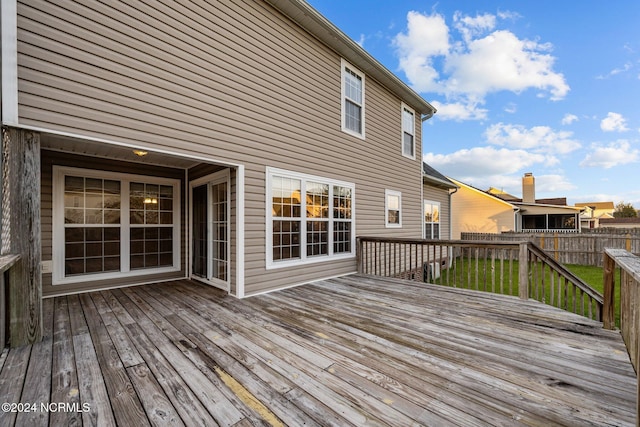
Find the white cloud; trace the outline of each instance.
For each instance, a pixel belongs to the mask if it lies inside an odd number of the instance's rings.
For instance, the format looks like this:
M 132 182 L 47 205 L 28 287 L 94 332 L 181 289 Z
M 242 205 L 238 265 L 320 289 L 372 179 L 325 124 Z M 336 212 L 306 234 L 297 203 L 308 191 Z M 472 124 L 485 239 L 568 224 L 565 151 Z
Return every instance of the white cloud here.
M 611 132 L 615 131 L 620 132 L 628 131 L 629 130 L 626 125 L 626 120 L 620 113 L 608 112 L 607 117 L 602 120 L 600 126 L 603 131 L 607 132 Z
M 517 111 L 517 105 L 513 103 L 509 103 L 504 109 L 504 111 L 511 114 L 515 114 Z
M 536 184 L 536 197 L 544 197 L 544 193 L 546 193 L 552 197 L 552 195 L 562 194 L 564 192 L 574 190 L 578 187 L 571 183 L 566 176 L 558 174 L 545 175 L 535 176 Z
M 609 169 L 616 166 L 632 163 L 640 161 L 640 150 L 632 148 L 630 143 L 626 140 L 619 140 L 606 145 L 598 144 L 592 144 L 590 153 L 584 158 L 580 164 L 583 167 L 601 167 L 605 169 Z
M 460 12 L 455 12 L 453 18 L 455 27 L 462 35 L 464 40 L 468 42 L 475 36 L 479 35 L 489 30 L 493 30 L 496 25 L 496 16 L 490 14 L 476 15 L 476 17 L 472 17 L 464 15 Z
M 476 104 L 472 103 L 461 103 L 455 102 L 443 104 L 437 101 L 430 102 L 437 110 L 437 117 L 444 120 L 455 120 L 459 121 L 464 120 L 482 120 L 487 118 L 488 110 L 481 108 Z
M 498 175 L 506 175 L 515 173 L 534 164 L 545 162 L 546 156 L 521 150 L 513 150 L 505 148 L 498 148 L 490 147 L 476 147 L 469 149 L 462 149 L 450 154 L 440 154 L 428 153 L 423 156 L 424 161 L 446 175 L 464 181 L 465 179 Z
M 366 39 L 366 36 L 364 34 L 360 34 L 360 36 L 358 40 L 356 42 L 359 46 L 364 47 L 364 43 Z
M 564 98 L 570 89 L 563 75 L 553 70 L 555 59 L 550 53 L 552 45 L 519 38 L 510 31 L 497 29 L 496 15 L 484 14 L 473 17 L 456 12 L 453 18 L 453 27 L 460 36 L 454 39 L 443 15 L 437 13 L 427 14 L 412 11 L 407 14 L 407 27 L 405 32 L 398 33 L 394 39 L 400 69 L 404 72 L 412 86 L 419 92 L 434 92 L 445 96 L 448 102 L 464 105 L 483 105 L 486 94 L 503 91 L 522 92 L 528 89 L 538 89 L 541 95 L 556 100 Z M 518 16 L 508 12 L 501 12 L 497 18 L 508 19 Z M 483 115 L 469 114 L 468 119 L 477 119 Z
M 561 122 L 564 125 L 569 125 L 579 120 L 578 116 L 575 116 L 577 115 L 566 113 Z
M 623 67 L 619 68 L 615 68 L 605 75 L 600 75 L 595 78 L 601 80 L 607 79 L 618 74 L 625 73 L 633 68 L 633 65 L 630 63 L 626 63 Z
M 438 14 L 424 15 L 411 10 L 407 15 L 407 32 L 397 34 L 394 39 L 394 43 L 398 51 L 400 66 L 415 89 L 420 92 L 439 92 L 439 74 L 433 66 L 434 57 L 446 55 L 450 51 L 449 40 L 449 29 L 446 24 L 443 16 Z
M 552 69 L 555 58 L 545 52 L 549 50 L 549 45 L 519 39 L 510 31 L 498 30 L 483 38 L 470 41 L 464 50 L 451 53 L 447 58 L 444 69 L 450 74 L 445 86 L 448 93 L 460 93 L 483 97 L 488 93 L 506 90 L 519 93 L 530 88 L 538 89 L 545 92 L 549 92 L 552 100 L 558 100 L 564 98 L 569 89 L 562 74 L 554 73 Z
M 556 131 L 547 126 L 536 126 L 529 128 L 519 125 L 498 123 L 488 127 L 484 134 L 488 142 L 494 145 L 504 146 L 515 149 L 522 149 L 529 150 L 536 153 L 546 154 L 550 156 L 556 154 L 567 154 L 580 148 L 581 144 L 576 140 L 572 139 L 573 133 L 569 131 Z

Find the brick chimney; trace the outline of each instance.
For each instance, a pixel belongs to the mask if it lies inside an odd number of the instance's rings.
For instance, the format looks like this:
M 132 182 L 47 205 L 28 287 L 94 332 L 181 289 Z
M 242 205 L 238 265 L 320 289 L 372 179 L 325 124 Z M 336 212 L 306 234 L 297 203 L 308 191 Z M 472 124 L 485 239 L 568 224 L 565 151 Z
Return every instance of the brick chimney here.
M 533 173 L 529 172 L 524 174 L 522 181 L 522 198 L 524 203 L 535 203 L 535 179 Z

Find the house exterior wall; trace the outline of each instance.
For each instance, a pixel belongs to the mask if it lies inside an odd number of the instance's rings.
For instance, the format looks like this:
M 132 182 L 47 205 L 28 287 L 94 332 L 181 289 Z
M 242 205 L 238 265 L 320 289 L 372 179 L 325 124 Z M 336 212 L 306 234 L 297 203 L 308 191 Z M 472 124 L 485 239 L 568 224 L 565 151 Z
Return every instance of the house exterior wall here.
M 423 186 L 423 199 L 440 203 L 440 239 L 447 240 L 451 238 L 451 225 L 450 221 L 451 211 L 449 191 L 450 190 L 438 188 L 425 184 Z
M 125 2 L 80 4 L 68 2 L 23 1 L 18 3 L 18 109 L 20 125 L 36 130 L 112 142 L 211 160 L 219 164 L 244 165 L 244 228 L 237 237 L 244 239 L 245 291 L 246 295 L 355 271 L 355 258 L 266 270 L 265 168 L 270 167 L 355 183 L 355 233 L 362 235 L 417 237 L 422 231 L 421 160 L 401 156 L 401 104 L 405 102 L 371 78 L 365 78 L 366 140 L 341 132 L 341 57 L 264 2 L 211 2 L 203 9 L 199 3 L 137 3 L 135 8 Z M 402 192 L 402 228 L 385 228 L 385 189 Z M 420 114 L 416 114 L 415 153 L 421 153 Z M 43 209 L 43 223 L 50 221 Z
M 469 187 L 461 184 L 459 190 L 452 195 L 451 209 L 454 213 L 452 228 L 452 239 L 461 239 L 461 232 L 495 233 L 500 233 L 506 231 L 513 231 L 515 226 L 513 208 L 508 204 L 493 198 Z

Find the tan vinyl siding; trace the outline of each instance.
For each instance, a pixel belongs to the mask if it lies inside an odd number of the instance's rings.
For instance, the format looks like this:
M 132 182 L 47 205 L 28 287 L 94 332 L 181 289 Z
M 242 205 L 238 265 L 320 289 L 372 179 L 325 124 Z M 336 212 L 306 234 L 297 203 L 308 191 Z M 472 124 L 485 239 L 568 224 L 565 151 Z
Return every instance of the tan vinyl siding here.
M 220 163 L 245 165 L 245 236 L 246 290 L 247 294 L 355 270 L 355 260 L 314 264 L 278 270 L 265 270 L 265 167 L 268 166 L 356 183 L 356 234 L 416 237 L 422 233 L 421 159 L 411 160 L 401 156 L 401 100 L 371 78 L 366 77 L 366 141 L 341 132 L 341 82 L 340 57 L 267 4 L 259 1 L 208 2 L 205 9 L 198 3 L 136 3 L 135 8 L 123 2 L 81 4 L 68 2 L 31 1 L 18 3 L 18 26 L 19 118 L 22 125 L 213 159 Z M 384 228 L 384 189 L 402 191 L 403 229 Z M 416 153 L 422 153 L 419 114 L 416 118 Z
M 428 185 L 424 185 L 423 190 L 424 191 L 423 196 L 424 200 L 439 202 L 440 204 L 440 238 L 444 240 L 450 239 L 450 214 L 451 210 L 450 207 L 449 190 L 433 187 Z
M 460 239 L 462 232 L 497 233 L 505 231 L 513 231 L 515 226 L 514 221 L 514 212 L 512 206 L 505 202 L 499 200 L 463 185 L 459 189 L 452 197 L 451 208 L 453 212 L 453 216 L 452 239 Z

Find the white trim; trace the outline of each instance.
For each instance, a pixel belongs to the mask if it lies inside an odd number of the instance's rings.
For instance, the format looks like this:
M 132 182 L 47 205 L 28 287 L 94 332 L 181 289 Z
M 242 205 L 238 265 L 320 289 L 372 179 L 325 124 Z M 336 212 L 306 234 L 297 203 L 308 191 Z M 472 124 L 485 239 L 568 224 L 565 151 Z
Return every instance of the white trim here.
M 341 84 L 341 97 L 340 101 L 341 105 L 341 127 L 342 131 L 358 138 L 365 139 L 366 135 L 365 119 L 366 115 L 365 88 L 365 74 L 349 63 L 342 58 L 341 59 L 341 70 L 340 74 Z M 346 98 L 345 83 L 345 68 L 349 68 L 353 72 L 361 79 L 362 85 L 362 101 L 360 105 L 361 109 L 361 124 L 362 132 L 360 133 L 354 131 L 346 127 L 346 115 L 345 102 Z
M 14 126 L 18 125 L 19 118 L 18 111 L 18 86 L 17 53 L 17 0 L 2 0 L 0 4 L 0 24 L 2 31 L 1 37 L 2 65 L 1 73 L 2 77 L 2 102 L 2 124 Z
M 236 255 L 236 296 L 239 298 L 244 298 L 245 294 L 245 214 L 245 172 L 244 165 L 239 165 L 236 169 Z
M 227 226 L 227 240 L 226 244 L 227 248 L 227 256 L 229 259 L 231 247 L 231 214 L 230 210 L 231 198 L 231 186 L 230 169 L 224 169 L 189 182 L 189 220 L 188 240 L 187 244 L 190 249 L 193 244 L 193 189 L 198 186 L 207 185 L 207 214 L 209 217 L 208 222 L 211 222 L 211 217 L 212 213 L 210 207 L 212 185 L 223 183 L 227 183 L 227 200 L 226 213 L 228 221 Z M 207 263 L 207 278 L 194 276 L 192 270 L 192 259 L 189 259 L 188 266 L 188 277 L 229 292 L 231 281 L 231 261 L 227 258 L 227 280 L 225 281 L 215 278 L 210 277 L 212 269 L 212 259 L 208 256 Z M 210 247 L 213 241 L 211 234 L 206 238 Z M 212 255 L 212 248 L 208 247 L 208 254 Z M 211 228 L 208 233 L 211 233 Z
M 385 189 L 385 228 L 402 228 L 402 193 L 398 191 L 393 190 Z M 389 222 L 389 196 L 393 196 L 398 198 L 398 202 L 399 222 L 398 224 L 392 223 Z
M 288 267 L 355 258 L 356 254 L 355 238 L 356 234 L 355 189 L 354 183 L 295 172 L 270 167 L 266 167 L 265 176 L 266 195 L 265 202 L 266 237 L 265 241 L 266 270 Z M 306 256 L 307 247 L 306 230 L 302 228 L 306 222 L 305 210 L 301 207 L 300 252 L 300 258 L 287 260 L 273 261 L 273 230 L 272 203 L 272 176 L 279 176 L 301 180 L 301 193 L 304 194 L 306 182 L 311 181 L 329 185 L 329 205 L 333 207 L 333 186 L 345 187 L 351 189 L 351 217 L 348 221 L 351 225 L 351 231 L 350 252 L 334 254 L 333 245 L 333 225 L 335 221 L 330 213 L 328 220 L 328 249 L 326 255 Z
M 92 169 L 86 169 L 54 165 L 52 181 L 52 263 L 53 267 L 52 278 L 52 285 L 58 285 L 91 281 L 96 280 L 104 280 L 180 271 L 181 243 L 180 237 L 181 221 L 180 215 L 181 195 L 180 180 L 176 179 L 114 172 Z M 172 226 L 173 248 L 173 255 L 172 266 L 134 270 L 129 270 L 129 236 L 128 231 L 132 228 L 129 219 L 129 203 L 128 199 L 129 189 L 121 185 L 121 220 L 119 227 L 121 232 L 120 271 L 80 275 L 68 277 L 64 276 L 65 263 L 64 238 L 65 233 L 64 214 L 64 176 L 71 174 L 104 179 L 113 179 L 122 182 L 140 181 L 147 183 L 170 185 L 174 188 L 173 205 L 174 221 Z
M 415 160 L 416 158 L 416 130 L 415 119 L 416 115 L 414 110 L 403 102 L 401 104 L 401 151 L 402 156 L 410 159 Z M 404 126 L 404 115 L 406 109 L 411 114 L 413 118 L 412 123 L 412 133 L 411 133 L 413 140 L 412 151 L 412 155 L 405 154 L 404 149 L 404 135 L 405 131 Z

